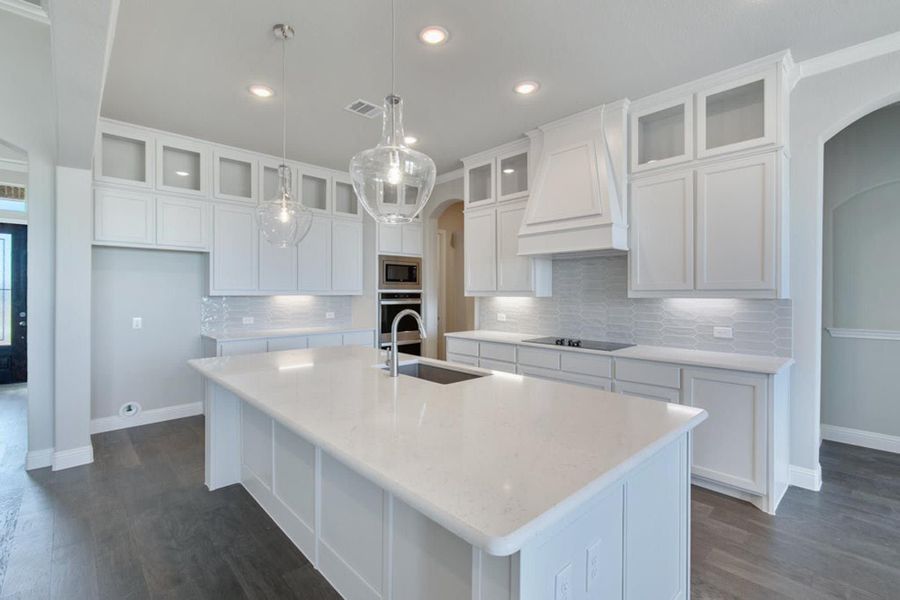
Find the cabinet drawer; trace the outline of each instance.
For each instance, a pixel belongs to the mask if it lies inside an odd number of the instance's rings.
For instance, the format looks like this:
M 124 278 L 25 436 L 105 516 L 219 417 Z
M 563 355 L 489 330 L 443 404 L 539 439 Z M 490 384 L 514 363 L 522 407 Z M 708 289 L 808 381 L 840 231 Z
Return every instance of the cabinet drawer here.
M 320 347 L 337 346 L 343 345 L 343 336 L 338 333 L 334 334 L 322 334 L 309 336 L 308 341 L 310 348 Z
M 363 346 L 372 347 L 374 343 L 373 331 L 363 331 L 359 332 L 343 333 L 343 346 Z
M 529 347 L 520 347 L 518 353 L 518 362 L 520 365 L 544 368 L 545 369 L 560 369 L 560 352 L 558 351 L 541 349 Z
M 513 363 L 484 358 L 478 360 L 481 368 L 512 373 L 516 373 L 516 365 Z
M 303 349 L 308 348 L 308 338 L 305 336 L 293 336 L 289 337 L 272 338 L 268 339 L 268 351 L 271 352 L 284 350 Z
M 219 356 L 226 356 L 246 354 L 263 353 L 268 351 L 267 339 L 257 339 L 255 340 L 244 340 L 224 342 L 219 345 Z
M 461 354 L 454 354 L 448 352 L 446 360 L 449 362 L 466 365 L 474 366 L 478 366 L 478 357 Z
M 612 390 L 612 381 L 607 378 L 571 373 L 536 367 L 531 367 L 519 365 L 517 369 L 518 373 L 523 375 L 552 380 L 570 384 L 586 386 L 607 391 Z
M 607 356 L 595 355 L 572 352 L 563 352 L 561 358 L 561 367 L 563 371 L 607 378 L 612 378 L 612 359 Z
M 479 345 L 477 341 L 455 338 L 446 338 L 446 348 L 448 354 L 454 354 L 469 355 L 474 357 L 478 357 L 478 347 Z
M 616 359 L 615 368 L 615 379 L 625 381 L 674 388 L 680 388 L 680 367 L 672 365 L 628 359 Z
M 484 358 L 514 363 L 516 362 L 516 349 L 515 345 L 485 342 L 480 342 L 480 356 Z
M 680 403 L 680 390 L 666 387 L 621 381 L 617 380 L 614 385 L 613 391 L 627 395 L 674 403 Z

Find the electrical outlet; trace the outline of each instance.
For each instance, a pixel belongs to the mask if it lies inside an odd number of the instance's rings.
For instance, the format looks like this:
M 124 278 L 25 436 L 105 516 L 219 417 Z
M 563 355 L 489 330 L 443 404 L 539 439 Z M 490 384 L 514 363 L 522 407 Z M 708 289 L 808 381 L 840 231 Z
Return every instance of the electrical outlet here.
M 507 317 L 505 313 L 497 313 L 497 319 L 499 322 L 503 322 L 507 321 Z
M 723 339 L 733 339 L 733 327 L 713 327 L 713 337 Z
M 571 600 L 574 596 L 574 591 L 572 587 L 572 568 L 571 564 L 567 564 L 563 569 L 556 574 L 555 581 L 555 595 L 554 600 Z
M 591 592 L 599 579 L 602 569 L 602 540 L 597 540 L 587 551 L 587 562 L 586 591 Z
M 142 318 L 140 317 L 133 317 L 132 320 L 132 328 L 135 329 L 142 329 Z
M 335 313 L 333 312 L 326 312 L 325 316 L 327 320 L 328 319 L 334 319 L 335 317 Z
M 253 317 L 243 317 L 242 320 L 242 324 L 246 325 L 250 325 L 255 323 L 255 318 Z

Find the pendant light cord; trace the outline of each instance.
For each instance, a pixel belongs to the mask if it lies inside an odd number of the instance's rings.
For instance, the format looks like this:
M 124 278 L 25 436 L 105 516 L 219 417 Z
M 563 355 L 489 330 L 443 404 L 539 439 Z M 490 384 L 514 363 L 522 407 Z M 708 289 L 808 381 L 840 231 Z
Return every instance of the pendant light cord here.
M 282 163 L 286 163 L 286 105 L 287 101 L 286 92 L 286 47 L 287 35 L 286 37 L 286 30 L 282 35 L 282 96 L 282 124 L 283 142 Z
M 391 0 L 391 92 L 394 96 L 396 92 L 395 80 L 396 66 L 396 53 L 395 30 L 396 25 L 395 12 L 395 0 Z

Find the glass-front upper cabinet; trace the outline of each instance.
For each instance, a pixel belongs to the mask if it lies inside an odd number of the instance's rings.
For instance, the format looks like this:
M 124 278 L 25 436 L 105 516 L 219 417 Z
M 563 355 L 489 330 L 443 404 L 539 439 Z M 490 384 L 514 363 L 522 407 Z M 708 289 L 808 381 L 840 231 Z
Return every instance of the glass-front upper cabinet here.
M 765 72 L 756 74 L 709 89 L 697 94 L 698 134 L 698 157 L 706 157 L 776 142 L 777 117 L 776 112 L 776 69 L 773 67 Z
M 214 196 L 220 199 L 256 203 L 258 194 L 257 169 L 257 162 L 254 156 L 228 149 L 215 149 L 213 158 Z
M 154 160 L 154 141 L 152 135 L 132 128 L 101 121 L 98 128 L 97 146 L 95 151 L 94 178 L 99 181 L 145 187 L 152 187 L 153 183 L 152 179 Z
M 333 211 L 336 216 L 362 218 L 361 207 L 359 203 L 349 175 L 333 175 L 334 193 L 334 207 Z
M 309 167 L 300 167 L 300 199 L 306 207 L 314 211 L 325 213 L 331 213 L 332 180 L 332 176 L 330 172 Z
M 684 162 L 693 159 L 693 104 L 690 96 L 681 99 L 634 110 L 631 117 L 631 168 L 633 172 Z
M 494 159 L 492 158 L 484 162 L 466 166 L 464 179 L 466 204 L 470 206 L 493 203 L 495 200 L 494 192 L 495 188 L 494 175 Z
M 528 182 L 529 175 L 528 148 L 526 143 L 525 148 L 515 150 L 497 157 L 498 185 L 498 200 L 501 201 L 517 199 L 527 195 L 529 191 Z
M 280 192 L 279 167 L 281 162 L 277 160 L 261 160 L 259 163 L 259 195 L 258 197 L 260 202 L 274 199 Z M 298 186 L 297 171 L 295 167 L 289 166 L 291 173 L 291 193 L 295 199 L 299 196 L 297 194 Z
M 209 192 L 208 180 L 209 156 L 208 146 L 194 143 L 183 139 L 163 137 L 159 136 L 157 140 L 156 175 L 156 188 L 160 190 L 178 193 L 208 196 Z

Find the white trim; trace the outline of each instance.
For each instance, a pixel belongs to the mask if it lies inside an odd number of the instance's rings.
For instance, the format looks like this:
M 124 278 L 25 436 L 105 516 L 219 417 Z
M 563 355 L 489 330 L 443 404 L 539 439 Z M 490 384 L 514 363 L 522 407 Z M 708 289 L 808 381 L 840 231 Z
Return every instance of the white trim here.
M 134 416 L 126 417 L 115 415 L 91 420 L 90 429 L 91 434 L 95 434 L 110 431 L 145 425 L 176 419 L 203 414 L 203 402 L 195 402 L 142 411 Z
M 900 331 L 896 330 L 879 330 L 861 329 L 845 328 L 827 327 L 826 329 L 831 336 L 835 338 L 869 339 L 876 340 L 887 340 L 900 341 Z
M 437 176 L 435 180 L 436 185 L 463 178 L 464 172 L 462 168 L 457 169 Z
M 94 459 L 93 456 L 93 446 L 90 444 L 84 446 L 62 451 L 53 451 L 52 462 L 52 470 L 56 471 L 70 468 L 92 463 Z
M 27 470 L 49 467 L 52 463 L 53 453 L 54 449 L 52 447 L 38 450 L 28 451 L 26 455 L 25 468 Z
M 797 63 L 798 68 L 794 71 L 793 84 L 803 78 L 813 76 L 895 52 L 900 51 L 900 32 L 896 32 L 822 55 Z
M 20 172 L 27 173 L 28 169 L 27 161 L 4 158 L 0 158 L 0 169 L 16 172 Z M 18 186 L 22 184 L 14 184 Z M 3 0 L 0 0 L 1 4 Z
M 811 469 L 794 465 L 790 465 L 790 470 L 789 477 L 790 485 L 817 492 L 821 490 L 822 484 L 821 465 L 817 465 L 815 469 Z
M 48 14 L 43 8 L 30 2 L 23 0 L 0 0 L 0 10 L 5 10 L 20 16 L 31 19 L 38 22 L 49 25 L 50 21 Z
M 867 448 L 900 454 L 900 436 L 896 436 L 832 425 L 821 424 L 821 435 L 822 439 Z

